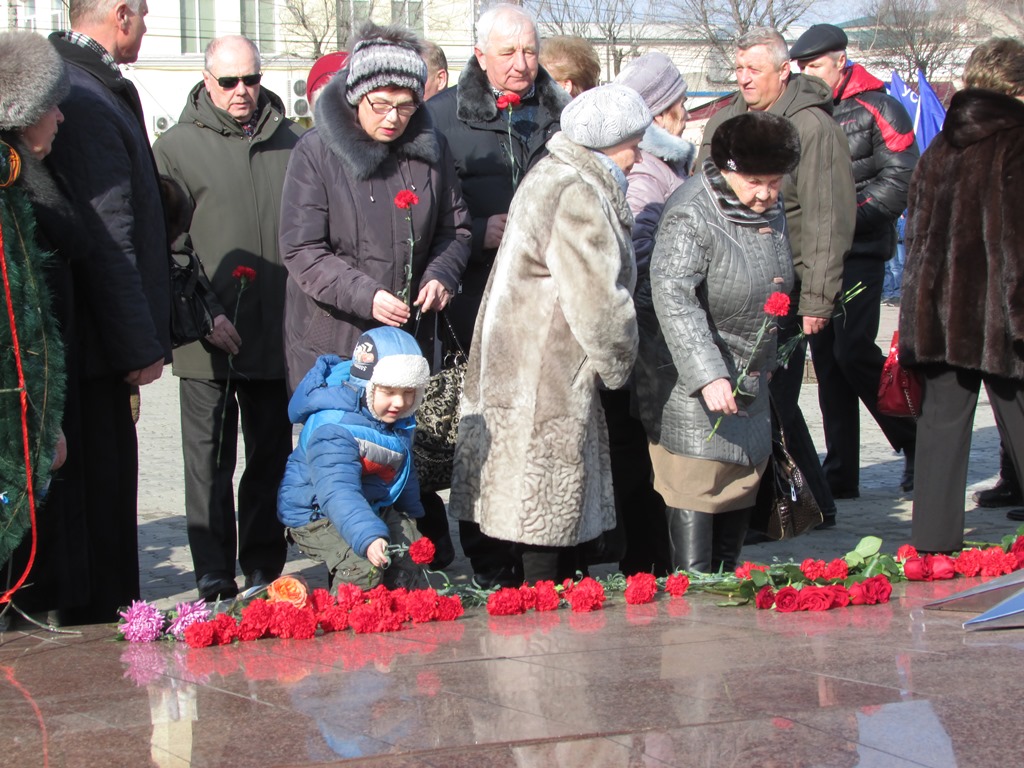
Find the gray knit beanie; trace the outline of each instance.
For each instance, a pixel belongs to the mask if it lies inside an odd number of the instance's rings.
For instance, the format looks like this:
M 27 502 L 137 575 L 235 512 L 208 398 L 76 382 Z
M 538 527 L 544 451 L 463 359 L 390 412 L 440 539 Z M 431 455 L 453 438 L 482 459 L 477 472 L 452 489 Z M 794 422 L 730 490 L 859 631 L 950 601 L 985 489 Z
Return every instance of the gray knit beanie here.
M 369 92 L 388 87 L 405 88 L 414 92 L 417 102 L 422 102 L 427 74 L 426 65 L 421 56 L 419 42 L 415 36 L 405 28 L 398 26 L 381 27 L 371 22 L 365 22 L 355 35 L 350 46 L 351 53 L 346 67 L 348 71 L 346 97 L 349 104 L 355 107 Z
M 71 88 L 64 61 L 47 39 L 33 32 L 21 31 L 0 32 L 0 129 L 21 129 L 35 124 L 51 109 L 62 101 Z
M 580 94 L 563 109 L 560 120 L 563 133 L 573 142 L 591 149 L 602 149 L 613 146 L 643 134 L 652 121 L 651 113 L 638 93 L 633 89 L 613 83 L 597 87 Z
M 665 54 L 658 52 L 650 52 L 636 59 L 620 72 L 614 82 L 634 89 L 641 95 L 654 116 L 660 115 L 676 103 L 686 94 L 688 87 L 677 66 Z

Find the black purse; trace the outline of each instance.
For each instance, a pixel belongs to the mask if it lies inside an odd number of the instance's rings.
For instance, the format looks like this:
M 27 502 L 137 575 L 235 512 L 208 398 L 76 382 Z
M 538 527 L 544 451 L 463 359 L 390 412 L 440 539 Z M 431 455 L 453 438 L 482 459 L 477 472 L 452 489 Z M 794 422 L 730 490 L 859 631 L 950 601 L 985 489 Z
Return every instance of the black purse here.
M 824 521 L 819 505 L 807 485 L 803 475 L 787 450 L 785 438 L 774 402 L 771 401 L 772 441 L 772 452 L 760 484 L 756 501 L 749 525 L 752 530 L 759 531 L 774 540 L 790 539 L 807 532 Z
M 209 284 L 199 258 L 191 247 L 185 246 L 172 252 L 170 258 L 171 312 L 171 341 L 174 348 L 203 339 L 214 329 L 214 318 L 206 297 Z
M 423 401 L 416 414 L 417 425 L 413 445 L 414 464 L 422 491 L 437 491 L 449 488 L 451 483 L 457 433 L 460 415 L 460 403 L 467 366 L 467 357 L 445 312 L 441 311 L 437 315 L 435 334 L 435 373 L 428 382 Z M 443 331 L 446 338 L 442 342 L 439 331 Z

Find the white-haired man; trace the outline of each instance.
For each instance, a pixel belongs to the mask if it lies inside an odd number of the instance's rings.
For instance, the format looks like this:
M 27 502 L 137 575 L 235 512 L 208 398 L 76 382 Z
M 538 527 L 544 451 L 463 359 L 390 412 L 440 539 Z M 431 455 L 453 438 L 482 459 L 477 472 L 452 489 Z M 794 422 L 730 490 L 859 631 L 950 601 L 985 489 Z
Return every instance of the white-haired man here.
M 157 380 L 170 353 L 169 324 L 170 300 L 168 246 L 156 173 L 138 94 L 133 84 L 122 76 L 118 65 L 136 61 L 145 31 L 146 0 L 72 0 L 70 7 L 71 30 L 56 32 L 49 38 L 68 65 L 71 93 L 60 105 L 65 119 L 48 160 L 68 182 L 73 197 L 84 206 L 80 213 L 90 236 L 74 266 L 82 411 L 83 456 L 77 458 L 85 482 L 84 501 L 89 537 L 82 545 L 88 550 L 89 568 L 81 577 L 89 598 L 81 610 L 61 619 L 69 624 L 115 621 L 118 609 L 140 596 L 137 531 L 137 438 L 130 404 L 131 388 Z
M 454 154 L 463 194 L 472 218 L 473 238 L 470 260 L 463 276 L 461 292 L 452 302 L 449 313 L 463 347 L 470 348 L 476 316 L 503 232 L 515 187 L 534 164 L 546 154 L 545 142 L 558 130 L 562 108 L 570 101 L 568 95 L 539 64 L 539 35 L 534 19 L 519 6 L 497 5 L 482 14 L 477 23 L 474 57 L 469 60 L 456 86 L 436 95 L 426 106 L 437 128 L 444 134 Z M 460 522 L 460 537 L 480 585 L 514 585 L 523 581 L 514 571 L 510 545 L 483 536 L 474 523 Z M 515 105 L 499 107 L 498 100 L 504 105 L 510 96 Z

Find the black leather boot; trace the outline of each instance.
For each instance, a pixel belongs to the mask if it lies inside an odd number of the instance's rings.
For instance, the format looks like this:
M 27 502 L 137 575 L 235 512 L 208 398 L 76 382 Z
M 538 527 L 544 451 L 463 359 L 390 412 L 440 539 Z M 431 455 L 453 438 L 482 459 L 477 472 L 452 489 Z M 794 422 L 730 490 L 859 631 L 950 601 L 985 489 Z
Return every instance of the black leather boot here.
M 711 572 L 712 561 L 713 521 L 714 515 L 707 513 L 669 507 L 665 507 L 668 526 L 671 563 L 672 570 Z
M 714 572 L 721 570 L 725 573 L 730 573 L 737 567 L 740 555 L 745 539 L 752 509 L 747 508 L 738 510 L 713 514 L 713 533 L 711 553 L 711 565 Z

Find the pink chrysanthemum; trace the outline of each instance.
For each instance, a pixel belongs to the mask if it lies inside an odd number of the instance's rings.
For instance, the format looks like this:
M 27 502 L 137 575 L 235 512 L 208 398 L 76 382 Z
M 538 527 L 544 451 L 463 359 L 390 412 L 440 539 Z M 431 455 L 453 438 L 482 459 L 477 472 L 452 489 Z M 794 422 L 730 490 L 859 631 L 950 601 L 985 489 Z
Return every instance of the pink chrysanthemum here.
M 165 620 L 161 611 L 151 604 L 145 601 L 135 600 L 127 610 L 118 614 L 124 619 L 119 628 L 123 636 L 130 642 L 152 642 L 161 636 Z
M 178 617 L 167 628 L 167 633 L 174 636 L 178 641 L 184 641 L 184 631 L 194 623 L 208 620 L 210 616 L 210 610 L 205 601 L 201 599 L 194 602 L 186 602 L 178 603 L 175 608 Z

